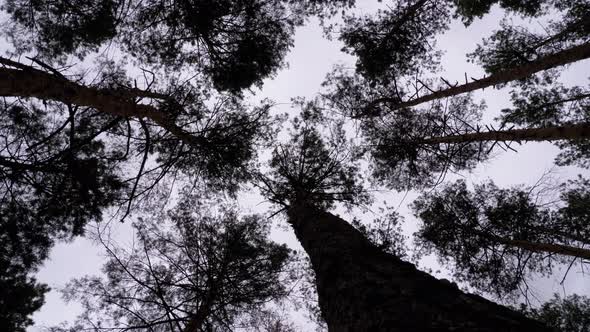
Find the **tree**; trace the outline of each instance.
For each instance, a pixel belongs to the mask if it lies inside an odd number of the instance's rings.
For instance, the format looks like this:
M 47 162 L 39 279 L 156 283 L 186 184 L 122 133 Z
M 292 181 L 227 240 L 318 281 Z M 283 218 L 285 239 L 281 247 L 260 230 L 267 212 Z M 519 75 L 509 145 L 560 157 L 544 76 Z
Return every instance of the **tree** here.
M 167 212 L 138 219 L 133 226 L 138 236 L 132 247 L 128 248 L 109 244 L 108 239 L 101 237 L 106 250 L 108 259 L 103 268 L 105 278 L 89 276 L 69 282 L 64 291 L 67 300 L 79 299 L 85 308 L 73 330 L 88 329 L 95 331 L 126 331 L 131 329 L 141 331 L 197 331 L 232 330 L 236 327 L 248 328 L 249 324 L 260 323 L 260 315 L 274 319 L 276 331 L 288 330 L 288 325 L 264 306 L 271 301 L 281 301 L 287 295 L 292 275 L 289 266 L 291 250 L 268 239 L 269 227 L 257 215 L 241 216 L 236 208 L 219 201 L 208 202 L 198 195 L 185 193 L 176 207 Z M 269 325 L 267 331 L 273 331 Z
M 544 330 L 541 324 L 475 295 L 465 294 L 452 284 L 427 275 L 393 254 L 385 253 L 351 225 L 328 211 L 339 204 L 351 206 L 371 201 L 364 187 L 363 168 L 359 161 L 366 151 L 354 145 L 345 134 L 346 123 L 327 118 L 315 105 L 307 105 L 300 120 L 294 122 L 290 141 L 273 150 L 268 172 L 253 169 L 257 148 L 273 145 L 278 122 L 268 116 L 268 103 L 247 112 L 241 91 L 268 78 L 284 65 L 284 56 L 292 43 L 293 30 L 310 14 L 330 15 L 354 1 L 281 1 L 277 0 L 215 1 L 86 1 L 74 4 L 69 1 L 10 1 L 4 6 L 9 18 L 6 32 L 17 55 L 32 55 L 30 65 L 3 58 L 0 73 L 0 96 L 68 107 L 74 114 L 51 110 L 60 120 L 34 142 L 41 141 L 50 155 L 56 151 L 46 146 L 56 129 L 70 152 L 80 150 L 75 133 L 87 131 L 75 121 L 94 124 L 97 117 L 113 127 L 99 127 L 81 142 L 92 147 L 96 140 L 112 155 L 98 155 L 98 147 L 82 160 L 95 158 L 97 165 L 112 163 L 99 178 L 118 185 L 97 209 L 99 215 L 111 206 L 122 208 L 121 221 L 166 177 L 172 182 L 179 176 L 192 183 L 204 181 L 212 188 L 235 194 L 240 184 L 253 179 L 270 201 L 280 206 L 310 258 L 316 280 L 322 314 L 332 330 L 470 329 L 475 330 Z M 431 185 L 436 173 L 446 170 L 450 162 L 459 169 L 470 169 L 487 154 L 480 143 L 443 144 L 433 153 L 421 153 L 432 144 L 409 144 L 436 137 L 449 137 L 447 115 L 435 113 L 446 108 L 440 102 L 424 114 L 413 115 L 405 102 L 420 102 L 420 93 L 426 89 L 435 96 L 453 96 L 457 107 L 452 136 L 473 126 L 480 106 L 461 93 L 491 85 L 512 82 L 520 89 L 551 85 L 551 69 L 587 58 L 587 5 L 578 1 L 403 1 L 373 18 L 347 17 L 342 36 L 347 52 L 359 56 L 358 75 L 332 75 L 330 101 L 342 112 L 362 119 L 361 128 L 371 148 L 384 148 L 382 163 L 403 164 L 405 179 L 384 174 L 391 188 Z M 439 53 L 431 45 L 436 35 L 447 28 L 453 12 L 466 23 L 485 14 L 495 2 L 510 11 L 531 17 L 543 14 L 548 8 L 565 12 L 564 19 L 551 22 L 548 37 L 505 25 L 477 49 L 472 58 L 484 66 L 491 78 L 472 85 L 467 78 L 464 87 L 437 95 L 436 79 L 420 77 L 424 71 L 437 70 Z M 75 56 L 88 61 L 100 51 L 120 53 L 122 65 L 97 70 L 98 84 L 88 76 L 78 77 L 60 68 Z M 26 164 L 46 176 L 53 164 L 42 162 L 39 170 L 37 154 L 4 163 L 11 171 Z M 124 66 L 143 67 L 144 84 L 137 84 Z M 381 115 L 404 130 L 391 131 L 390 137 L 374 115 Z M 117 318 L 138 319 L 135 315 L 113 309 Z M 147 321 L 151 324 L 163 320 L 159 311 Z M 29 140 L 24 138 L 18 147 L 26 152 Z M 159 270 L 153 270 L 150 281 L 160 280 Z M 183 318 L 191 327 L 202 320 Z M 447 90 L 459 87 L 443 80 Z M 176 310 L 164 304 L 164 315 Z M 181 297 L 189 294 L 184 289 L 174 293 Z M 94 215 L 80 220 L 82 225 L 93 219 Z M 86 171 L 101 167 L 79 167 Z M 115 273 L 114 282 L 122 282 Z
M 331 130 L 316 131 L 322 119 L 327 127 L 338 126 L 336 122 L 323 119 L 305 107 L 301 120 L 294 121 L 291 139 L 286 145 L 276 148 L 284 153 L 274 153 L 270 163 L 272 169 L 265 177 L 261 176 L 261 186 L 270 200 L 278 203 L 287 214 L 287 220 L 310 259 L 315 276 L 321 312 L 330 330 L 343 331 L 375 330 L 390 331 L 462 328 L 485 331 L 492 330 L 545 329 L 541 324 L 475 295 L 463 293 L 455 285 L 435 278 L 416 269 L 414 265 L 403 261 L 398 257 L 383 251 L 366 239 L 364 235 L 344 220 L 326 211 L 335 201 L 342 200 L 352 205 L 366 202 L 366 192 L 358 185 L 359 179 L 355 177 L 354 161 L 359 157 L 350 152 L 331 153 L 337 147 L 344 150 L 346 141 L 335 135 L 334 140 L 320 136 L 319 132 L 336 132 Z
M 124 220 L 158 184 L 168 177 L 190 179 L 207 182 L 211 188 L 233 191 L 248 178 L 250 165 L 258 145 L 272 133 L 270 125 L 274 120 L 268 116 L 268 104 L 250 109 L 236 97 L 224 96 L 211 107 L 206 104 L 207 94 L 203 95 L 190 85 L 174 86 L 173 96 L 160 101 L 157 108 L 145 105 L 155 116 L 137 116 L 135 101 L 116 96 L 122 89 L 112 87 L 122 80 L 115 70 L 107 73 L 91 89 L 63 78 L 57 74 L 11 62 L 17 69 L 3 69 L 15 71 L 14 86 L 20 85 L 25 89 L 32 87 L 49 99 L 42 103 L 33 99 L 6 100 L 2 111 L 3 125 L 0 130 L 6 139 L 0 145 L 3 152 L 0 158 L 1 185 L 0 220 L 1 235 L 6 241 L 1 254 L 9 262 L 21 262 L 32 273 L 46 257 L 49 249 L 56 240 L 67 240 L 82 234 L 86 223 L 101 220 L 106 209 L 114 208 L 119 219 Z M 86 104 L 76 99 L 77 88 L 93 100 L 100 100 L 97 104 Z M 114 109 L 121 110 L 117 103 L 126 107 L 131 113 L 108 112 Z M 101 106 L 101 97 L 106 106 Z
M 436 107 L 429 111 L 422 110 L 418 113 L 408 109 L 400 110 L 394 115 L 364 124 L 364 145 L 371 158 L 373 172 L 376 179 L 388 186 L 397 189 L 419 189 L 439 183 L 447 171 L 471 170 L 481 162 L 487 160 L 493 151 L 499 149 L 516 151 L 512 145 L 530 142 L 553 142 L 563 150 L 556 158 L 556 162 L 562 165 L 587 165 L 589 156 L 587 146 L 590 135 L 590 127 L 585 121 L 577 123 L 554 126 L 515 128 L 504 129 L 506 122 L 497 130 L 491 125 L 482 128 L 477 122 L 484 107 L 475 105 L 469 101 L 454 99 L 449 102 L 449 110 L 443 111 Z
M 69 54 L 83 58 L 109 44 L 114 45 L 144 65 L 173 71 L 188 70 L 196 74 L 203 74 L 212 81 L 216 89 L 237 93 L 253 85 L 261 85 L 263 79 L 272 75 L 285 65 L 284 56 L 292 45 L 294 28 L 299 25 L 310 15 L 333 15 L 338 9 L 352 6 L 355 0 L 320 1 L 249 0 L 245 1 L 223 0 L 176 1 L 151 0 L 147 1 L 135 0 L 130 2 L 117 0 L 97 1 L 90 0 L 75 4 L 68 1 L 37 1 L 9 0 L 3 7 L 10 18 L 4 32 L 20 54 L 33 51 L 46 59 L 64 60 Z
M 554 265 L 571 261 L 571 263 L 590 259 L 590 250 L 583 247 L 590 242 L 587 236 L 589 231 L 588 226 L 576 218 L 580 210 L 569 206 L 582 203 L 587 206 L 587 198 L 575 199 L 581 195 L 587 195 L 588 185 L 587 180 L 581 179 L 571 184 L 569 190 L 562 194 L 565 206 L 556 210 L 545 208 L 537 203 L 533 188 L 522 188 L 500 189 L 491 182 L 475 186 L 472 192 L 468 190 L 465 182 L 461 181 L 445 186 L 441 189 L 421 196 L 413 204 L 414 213 L 422 222 L 416 236 L 417 245 L 426 253 L 436 252 L 440 260 L 446 263 L 452 262 L 455 268 L 454 277 L 482 291 L 490 292 L 499 297 L 519 291 L 526 295 L 528 287 L 527 282 L 535 272 L 543 275 L 550 274 Z
M 561 298 L 557 293 L 552 299 L 542 304 L 541 308 L 522 307 L 521 311 L 530 317 L 544 322 L 556 331 L 568 331 L 585 332 L 590 330 L 590 323 L 588 319 L 590 308 L 590 299 L 586 297 L 575 294 Z
M 28 275 L 28 271 L 18 271 L 12 266 L 12 262 L 5 263 L 4 256 L 0 262 L 0 326 L 6 330 L 18 332 L 26 332 L 25 327 L 31 325 L 33 322 L 29 316 L 44 304 L 44 295 L 50 290 L 47 286 L 36 281 L 36 279 Z
M 365 93 L 362 107 L 349 109 L 348 114 L 361 118 L 387 114 L 403 108 L 492 86 L 501 85 L 514 81 L 527 81 L 535 73 L 585 59 L 590 55 L 590 47 L 587 43 L 589 7 L 587 1 L 431 1 L 427 0 L 411 1 L 398 1 L 395 7 L 380 11 L 373 17 L 348 17 L 340 37 L 345 45 L 344 51 L 358 56 L 356 71 L 363 79 L 358 82 L 361 86 L 370 86 L 369 90 L 385 89 L 376 93 Z M 563 18 L 551 20 L 546 36 L 530 32 L 524 28 L 505 24 L 470 55 L 473 61 L 479 62 L 490 75 L 482 79 L 473 79 L 469 82 L 465 73 L 465 84 L 453 84 L 443 79 L 444 85 L 439 88 L 433 86 L 433 81 L 420 76 L 437 68 L 440 54 L 433 46 L 435 36 L 448 29 L 452 11 L 468 26 L 474 18 L 483 16 L 493 4 L 499 2 L 507 11 L 526 16 L 538 16 L 547 12 L 550 8 L 564 13 Z M 427 94 L 419 97 L 420 90 L 428 90 Z M 411 90 L 416 91 L 410 96 Z
M 448 281 L 440 280 L 416 269 L 414 265 L 403 261 L 397 257 L 383 252 L 368 241 L 360 233 L 344 220 L 328 212 L 322 212 L 310 206 L 290 207 L 289 214 L 289 221 L 305 250 L 310 257 L 316 277 L 320 308 L 329 328 L 336 330 L 377 330 L 390 331 L 414 329 L 436 329 L 465 328 L 484 331 L 495 330 L 514 330 L 525 329 L 546 330 L 541 323 L 525 318 L 506 308 L 475 295 L 464 293 Z
M 30 55 L 30 64 L 0 57 L 0 95 L 4 97 L 0 171 L 1 177 L 0 226 L 6 245 L 1 251 L 3 272 L 21 271 L 5 281 L 27 280 L 45 258 L 53 243 L 80 235 L 88 222 L 102 219 L 107 208 L 116 208 L 120 219 L 124 220 L 165 177 L 209 182 L 212 189 L 234 192 L 249 176 L 258 145 L 272 135 L 267 102 L 258 107 L 247 106 L 240 98 L 240 91 L 262 81 L 284 65 L 284 55 L 291 45 L 293 30 L 308 15 L 334 12 L 340 6 L 350 6 L 352 1 L 302 3 L 275 1 L 179 1 L 171 5 L 164 1 L 86 1 L 73 3 L 69 1 L 31 1 L 10 0 L 1 7 L 7 13 L 4 34 L 12 44 L 14 53 L 19 59 Z M 98 63 L 90 73 L 82 67 L 83 73 L 64 69 L 73 56 L 89 61 L 95 59 Z M 131 57 L 144 78 L 143 87 L 128 76 L 129 61 L 124 57 Z M 117 62 L 104 58 L 98 51 L 115 46 L 122 53 Z M 47 289 L 31 282 L 30 292 L 41 295 Z M 173 73 L 189 68 L 191 78 L 186 80 Z M 231 92 L 217 94 L 214 89 Z
M 442 181 L 446 173 L 473 169 L 479 162 L 487 160 L 494 147 L 514 150 L 513 143 L 532 141 L 554 141 L 563 151 L 556 160 L 561 165 L 587 165 L 587 89 L 582 87 L 564 87 L 558 81 L 562 66 L 588 58 L 588 21 L 590 7 L 586 1 L 399 1 L 396 5 L 371 16 L 346 18 L 340 39 L 345 43 L 345 51 L 358 57 L 355 74 L 338 67 L 329 75 L 324 83 L 328 90 L 325 95 L 328 106 L 358 121 L 366 150 L 369 155 L 374 176 L 380 183 L 397 190 L 420 189 L 432 186 Z M 562 16 L 549 18 L 547 36 L 501 21 L 500 28 L 468 55 L 471 60 L 480 64 L 490 76 L 469 80 L 465 72 L 465 83 L 451 82 L 443 78 L 428 78 L 440 68 L 438 61 L 440 54 L 434 46 L 434 38 L 447 29 L 454 11 L 456 18 L 461 18 L 467 27 L 476 18 L 486 14 L 494 3 L 499 3 L 507 12 L 527 17 L 538 17 L 555 10 Z M 485 104 L 472 102 L 469 92 L 488 87 L 501 87 L 512 85 L 511 95 L 515 108 L 502 110 L 501 125 L 481 124 L 481 114 L 485 109 Z
M 351 74 L 339 67 L 326 79 L 328 106 L 354 119 L 358 119 L 366 148 L 370 155 L 374 176 L 383 183 L 395 189 L 423 188 L 439 183 L 446 170 L 468 170 L 487 157 L 491 149 L 504 140 L 562 139 L 571 134 L 569 141 L 560 141 L 559 146 L 570 149 L 564 155 L 568 156 L 563 163 L 582 162 L 587 158 L 585 134 L 573 132 L 585 127 L 586 96 L 583 88 L 571 88 L 572 95 L 561 94 L 550 103 L 542 103 L 536 111 L 564 110 L 566 105 L 573 105 L 573 114 L 579 121 L 556 125 L 505 129 L 515 120 L 507 120 L 512 110 L 507 110 L 499 131 L 490 126 L 486 133 L 478 123 L 482 107 L 471 102 L 469 95 L 458 96 L 484 87 L 512 85 L 514 102 L 518 101 L 522 91 L 530 91 L 530 97 L 536 91 L 557 86 L 559 67 L 588 57 L 588 2 L 524 1 L 399 1 L 397 5 L 381 11 L 372 17 L 349 17 L 345 24 L 341 38 L 345 45 L 344 50 L 358 57 L 355 74 Z M 551 19 L 546 35 L 530 32 L 524 28 L 501 23 L 501 29 L 497 31 L 470 55 L 471 60 L 483 66 L 489 76 L 482 79 L 468 78 L 466 73 L 464 84 L 441 79 L 427 78 L 438 70 L 439 53 L 434 46 L 434 37 L 448 27 L 452 10 L 468 24 L 475 18 L 487 13 L 492 4 L 498 2 L 509 11 L 525 16 L 539 16 L 552 9 L 564 13 L 563 18 Z M 442 233 L 432 230 L 433 236 L 448 235 L 450 242 L 475 240 L 471 233 L 458 238 L 456 230 Z M 431 218 L 445 218 L 443 206 L 438 206 L 429 210 Z M 583 256 L 584 249 L 560 243 L 559 251 L 567 249 Z M 530 112 L 528 119 L 545 119 Z M 515 103 L 517 113 L 527 105 Z M 412 108 L 427 102 L 432 103 L 419 109 Z M 491 268 L 508 268 L 496 264 Z M 529 261 L 520 255 L 524 265 Z M 541 262 L 539 270 L 547 269 Z M 453 215 L 448 221 L 456 221 Z

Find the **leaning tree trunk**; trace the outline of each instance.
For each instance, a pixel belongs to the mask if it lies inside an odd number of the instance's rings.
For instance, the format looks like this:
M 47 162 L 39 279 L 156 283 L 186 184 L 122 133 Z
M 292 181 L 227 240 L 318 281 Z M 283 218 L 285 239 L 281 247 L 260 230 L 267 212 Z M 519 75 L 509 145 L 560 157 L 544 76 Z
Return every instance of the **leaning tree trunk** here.
M 541 324 L 509 309 L 489 301 L 479 296 L 465 293 L 458 289 L 456 285 L 444 280 L 439 280 L 417 269 L 414 265 L 379 250 L 373 245 L 357 230 L 341 218 L 300 204 L 295 204 L 288 210 L 289 220 L 297 237 L 310 258 L 315 275 L 321 311 L 330 331 L 451 331 L 550 331 Z
M 493 74 L 487 77 L 460 85 L 454 86 L 450 86 L 449 88 L 433 92 L 424 96 L 401 102 L 395 98 L 387 97 L 379 98 L 371 102 L 366 108 L 366 112 L 355 116 L 356 118 L 380 116 L 380 112 L 373 110 L 376 106 L 382 103 L 387 103 L 389 111 L 415 106 L 427 102 L 470 92 L 528 77 L 538 72 L 565 65 L 590 58 L 590 43 L 587 42 L 568 49 L 544 56 L 521 66 L 506 69 Z
M 499 237 L 494 236 L 492 237 L 487 237 L 492 240 L 505 245 L 519 248 L 539 253 L 547 253 L 554 254 L 563 255 L 585 259 L 590 261 L 590 250 L 582 248 L 565 245 L 561 244 L 543 243 L 537 243 L 523 240 L 519 240 L 507 239 Z
M 517 129 L 482 132 L 466 133 L 466 134 L 427 138 L 420 141 L 421 144 L 462 143 L 492 141 L 516 141 L 520 142 L 527 141 L 544 141 L 567 140 L 573 140 L 586 139 L 590 138 L 590 124 L 585 123 L 555 127 Z
M 136 103 L 137 97 L 165 100 L 170 97 L 162 94 L 131 88 L 121 88 L 117 90 L 97 88 L 83 85 L 77 82 L 72 81 L 56 73 L 48 73 L 6 58 L 0 57 L 0 64 L 12 68 L 0 67 L 0 97 L 29 97 L 94 108 L 99 111 L 108 114 L 125 117 L 146 118 L 154 122 L 181 140 L 189 145 L 198 146 L 206 143 L 201 137 L 193 135 L 177 125 L 171 116 L 150 105 Z

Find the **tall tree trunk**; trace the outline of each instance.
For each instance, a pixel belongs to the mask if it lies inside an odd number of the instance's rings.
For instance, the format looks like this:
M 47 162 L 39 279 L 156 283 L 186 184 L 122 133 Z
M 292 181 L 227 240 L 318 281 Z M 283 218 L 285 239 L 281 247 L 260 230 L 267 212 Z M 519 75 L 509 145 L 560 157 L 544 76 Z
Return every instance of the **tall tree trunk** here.
M 550 331 L 540 323 L 525 317 L 505 307 L 498 305 L 479 296 L 465 293 L 459 290 L 457 286 L 445 280 L 439 280 L 416 269 L 414 265 L 403 261 L 395 256 L 382 252 L 373 245 L 358 231 L 344 220 L 329 213 L 310 208 L 302 204 L 295 204 L 288 210 L 289 220 L 297 237 L 310 258 L 315 273 L 321 311 L 331 331 L 421 331 L 432 330 L 447 331 L 451 330 L 472 331 Z
M 586 123 L 556 127 L 536 128 L 531 128 L 507 130 L 494 131 L 470 133 L 459 135 L 452 135 L 441 137 L 436 137 L 424 139 L 419 142 L 422 144 L 457 143 L 462 143 L 488 141 L 541 141 L 568 140 L 585 139 L 590 138 L 590 124 Z
M 122 88 L 117 90 L 96 88 L 87 86 L 71 81 L 64 77 L 57 74 L 51 74 L 17 62 L 0 57 L 0 63 L 14 68 L 0 68 L 0 96 L 9 97 L 31 97 L 43 100 L 50 100 L 74 105 L 90 107 L 102 112 L 116 116 L 142 118 L 148 118 L 187 144 L 197 146 L 205 143 L 202 137 L 192 135 L 177 125 L 170 116 L 150 105 L 136 103 L 136 98 L 143 97 L 162 100 L 169 97 L 161 94 L 130 88 Z
M 517 240 L 507 239 L 499 237 L 493 236 L 491 237 L 489 236 L 487 237 L 499 243 L 504 244 L 510 246 L 516 247 L 535 252 L 543 252 L 582 258 L 585 259 L 590 260 L 590 250 L 566 245 L 559 244 L 543 243 L 538 243 L 522 240 Z
M 527 77 L 541 71 L 569 64 L 578 61 L 590 58 L 590 41 L 586 43 L 552 54 L 543 57 L 521 66 L 507 69 L 478 80 L 464 84 L 437 91 L 424 96 L 401 102 L 396 98 L 385 97 L 374 100 L 366 107 L 367 112 L 354 116 L 357 118 L 379 116 L 381 112 L 375 112 L 374 107 L 381 103 L 389 103 L 388 109 L 392 111 L 395 110 L 415 106 L 427 102 L 439 99 L 453 96 L 509 82 Z

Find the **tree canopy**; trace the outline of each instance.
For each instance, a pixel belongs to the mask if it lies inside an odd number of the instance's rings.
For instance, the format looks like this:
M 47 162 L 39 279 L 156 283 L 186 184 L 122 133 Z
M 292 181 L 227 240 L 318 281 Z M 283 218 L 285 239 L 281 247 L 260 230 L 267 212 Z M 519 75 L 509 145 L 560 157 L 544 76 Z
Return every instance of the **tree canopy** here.
M 590 327 L 590 322 L 588 322 L 588 312 L 590 308 L 590 299 L 585 296 L 580 296 L 576 294 L 564 297 L 561 297 L 555 293 L 553 298 L 545 303 L 539 308 L 522 307 L 521 310 L 529 316 L 533 317 L 546 323 L 557 331 L 587 331 Z
M 583 174 L 589 166 L 590 136 L 588 87 L 562 79 L 568 66 L 590 59 L 590 2 L 585 0 L 390 0 L 367 12 L 355 0 L 126 0 L 7 0 L 2 3 L 2 35 L 7 51 L 0 59 L 0 263 L 0 327 L 21 332 L 33 323 L 29 316 L 41 307 L 49 288 L 34 277 L 56 243 L 80 236 L 95 237 L 108 253 L 102 276 L 89 276 L 72 281 L 63 291 L 67 299 L 83 303 L 84 311 L 77 321 L 54 330 L 212 331 L 216 330 L 293 331 L 297 328 L 277 309 L 297 283 L 314 283 L 303 297 L 329 329 L 357 330 L 497 328 L 506 330 L 575 328 L 564 307 L 580 317 L 584 311 L 584 297 L 557 298 L 538 309 L 519 313 L 459 289 L 454 283 L 437 279 L 415 268 L 418 256 L 433 253 L 450 268 L 455 281 L 498 299 L 521 292 L 527 296 L 528 283 L 539 275 L 553 275 L 560 267 L 584 266 L 590 258 L 588 218 L 589 181 L 585 174 L 562 185 L 550 205 L 535 198 L 536 186 L 501 188 L 491 181 L 473 185 L 464 179 L 450 184 L 446 178 L 467 174 L 528 142 L 552 142 L 560 151 L 554 163 Z M 280 102 L 264 98 L 261 88 L 288 66 L 287 56 L 294 45 L 296 30 L 313 20 L 340 43 L 342 52 L 355 58 L 353 68 L 335 63 L 315 96 L 292 96 L 289 113 L 279 114 Z M 457 27 L 468 30 L 492 12 L 505 15 L 466 56 L 485 76 L 461 74 L 461 80 L 441 78 L 444 49 L 436 45 L 439 37 Z M 419 221 L 412 246 L 408 246 L 406 228 L 410 219 L 386 201 L 373 221 L 351 216 L 371 210 L 383 190 L 421 194 L 411 205 Z M 291 229 L 309 259 L 306 265 L 284 245 L 271 241 L 270 231 L 276 216 Z M 117 245 L 104 229 L 114 221 L 132 223 L 136 238 L 133 246 Z M 270 203 L 268 215 L 244 213 L 237 206 L 243 196 L 253 194 Z M 480 98 L 483 88 L 506 91 L 512 105 L 495 110 Z
M 89 276 L 71 281 L 64 291 L 66 300 L 79 300 L 84 304 L 84 311 L 71 330 L 118 331 L 134 330 L 143 331 L 196 331 L 231 330 L 238 327 L 246 329 L 250 321 L 256 320 L 260 311 L 270 310 L 265 306 L 266 302 L 283 300 L 287 295 L 294 272 L 290 270 L 289 258 L 292 254 L 291 250 L 268 239 L 269 227 L 260 221 L 261 217 L 254 215 L 241 216 L 237 208 L 215 200 L 207 204 L 205 199 L 193 194 L 185 193 L 176 206 L 167 212 L 150 214 L 137 220 L 133 225 L 137 238 L 131 248 L 109 243 L 101 236 L 108 258 L 103 268 L 104 278 Z
M 446 186 L 439 191 L 426 194 L 415 201 L 413 207 L 416 215 L 422 222 L 417 233 L 417 243 L 427 252 L 435 251 L 442 260 L 451 259 L 456 268 L 455 277 L 479 289 L 503 296 L 520 291 L 526 295 L 529 281 L 533 278 L 533 273 L 550 274 L 555 265 L 564 262 L 581 263 L 590 258 L 590 252 L 583 247 L 588 244 L 588 225 L 580 221 L 578 213 L 583 213 L 575 206 L 589 206 L 585 199 L 588 188 L 588 180 L 580 179 L 561 195 L 564 206 L 558 209 L 545 208 L 538 200 L 532 188 L 519 188 L 501 189 L 491 182 L 475 186 L 472 192 L 468 190 L 465 182 L 461 181 Z

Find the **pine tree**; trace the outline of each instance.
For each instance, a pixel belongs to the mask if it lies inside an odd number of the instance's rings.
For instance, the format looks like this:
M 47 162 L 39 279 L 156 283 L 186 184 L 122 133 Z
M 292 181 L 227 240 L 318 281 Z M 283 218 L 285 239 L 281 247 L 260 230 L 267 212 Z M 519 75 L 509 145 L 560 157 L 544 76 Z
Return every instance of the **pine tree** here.
M 30 303 L 5 321 L 23 330 L 30 321 L 24 318 L 39 306 L 44 288 L 30 278 L 55 240 L 81 235 L 87 222 L 101 220 L 110 208 L 118 208 L 117 219 L 126 220 L 167 179 L 206 184 L 207 189 L 234 195 L 243 183 L 253 182 L 281 209 L 309 257 L 315 274 L 321 312 L 330 329 L 338 331 L 431 329 L 500 330 L 547 330 L 542 324 L 478 296 L 465 293 L 449 282 L 438 280 L 401 260 L 396 251 L 384 252 L 353 226 L 329 211 L 338 205 L 352 206 L 370 203 L 359 159 L 370 155 L 373 179 L 395 189 L 423 188 L 437 183 L 446 170 L 470 170 L 509 134 L 513 140 L 558 138 L 563 151 L 559 164 L 587 163 L 586 107 L 588 93 L 581 87 L 559 89 L 556 76 L 566 65 L 589 58 L 588 36 L 590 7 L 587 1 L 529 0 L 525 1 L 401 0 L 374 16 L 346 16 L 340 37 L 345 51 L 359 58 L 354 75 L 336 69 L 326 81 L 328 105 L 359 121 L 364 144 L 360 147 L 347 140 L 345 122 L 327 118 L 317 107 L 307 105 L 301 118 L 293 123 L 289 142 L 275 145 L 279 120 L 269 116 L 270 102 L 255 107 L 245 103 L 243 91 L 276 74 L 285 64 L 285 55 L 292 46 L 294 32 L 311 14 L 326 18 L 353 4 L 354 0 L 322 1 L 271 0 L 125 1 L 6 0 L 4 32 L 19 60 L 0 58 L 0 96 L 4 96 L 0 169 L 1 175 L 0 228 L 10 243 L 0 254 L 0 264 L 21 274 L 1 281 L 28 288 Z M 432 76 L 439 67 L 440 52 L 432 45 L 437 35 L 448 29 L 452 19 L 460 19 L 467 25 L 487 13 L 494 4 L 523 17 L 538 17 L 552 11 L 559 13 L 542 35 L 505 22 L 468 57 L 483 67 L 488 76 L 454 83 Z M 488 87 L 511 86 L 515 110 L 505 110 L 501 125 L 486 132 L 480 121 L 483 105 L 472 102 L 469 92 Z M 204 319 L 212 311 L 210 294 L 203 297 L 206 311 L 193 310 L 183 317 L 184 329 L 210 328 L 231 322 L 232 315 Z M 256 168 L 257 151 L 274 147 L 267 172 Z M 149 324 L 174 311 L 166 302 L 154 311 L 146 305 Z M 570 220 L 578 222 L 585 216 L 581 205 L 571 204 Z M 74 58 L 84 61 L 96 60 L 96 66 L 66 69 Z M 138 316 L 113 309 L 111 317 L 133 320 Z M 565 104 L 581 105 L 574 115 L 564 114 Z M 110 52 L 118 54 L 118 65 L 101 56 Z M 584 202 L 583 191 L 570 195 L 575 202 Z M 114 269 L 114 283 L 125 270 Z M 449 111 L 440 98 L 451 98 Z M 161 303 L 164 287 L 154 293 Z M 184 290 L 173 293 L 181 298 L 190 293 Z M 110 304 L 107 292 L 99 304 Z M 150 278 L 160 279 L 160 274 L 149 271 Z M 278 281 L 266 275 L 262 283 Z M 541 108 L 538 118 L 531 104 Z M 118 290 L 125 292 L 128 285 L 120 284 Z
M 562 193 L 563 207 L 554 210 L 536 203 L 534 188 L 520 188 L 500 189 L 492 182 L 475 186 L 471 192 L 463 181 L 445 185 L 442 189 L 423 195 L 414 202 L 413 206 L 415 214 L 422 222 L 418 231 L 416 240 L 423 253 L 435 252 L 442 261 L 453 263 L 455 279 L 463 281 L 482 291 L 490 292 L 499 297 L 520 292 L 526 294 L 526 283 L 535 273 L 543 275 L 551 274 L 554 265 L 562 263 L 582 263 L 590 259 L 590 250 L 584 247 L 589 244 L 588 235 L 590 231 L 589 226 L 580 220 L 585 218 L 580 206 L 588 207 L 588 181 L 582 178 L 569 184 L 568 189 Z
M 353 1 L 220 1 L 76 1 L 33 1 L 7 0 L 3 5 L 3 35 L 11 46 L 11 57 L 0 57 L 0 94 L 3 98 L 0 154 L 0 237 L 5 244 L 0 251 L 0 262 L 4 288 L 27 286 L 31 301 L 19 314 L 26 316 L 39 307 L 46 289 L 30 277 L 45 259 L 54 242 L 81 235 L 89 222 L 101 220 L 108 211 L 117 211 L 116 219 L 125 220 L 152 191 L 168 179 L 206 182 L 212 190 L 223 190 L 232 194 L 249 178 L 257 150 L 272 137 L 274 120 L 267 114 L 270 104 L 248 105 L 242 98 L 242 90 L 258 85 L 285 65 L 284 56 L 292 45 L 294 29 L 310 15 L 330 16 L 340 9 L 352 5 Z M 24 329 L 31 321 L 12 316 L 4 303 L 1 320 L 8 330 Z M 74 68 L 69 65 L 75 61 L 82 63 Z
M 290 262 L 292 251 L 284 245 L 280 245 L 268 239 L 269 227 L 256 215 L 241 216 L 237 208 L 217 199 L 207 199 L 197 194 L 186 191 L 176 206 L 164 212 L 150 211 L 132 225 L 137 236 L 132 247 L 116 245 L 101 232 L 99 237 L 107 254 L 107 260 L 103 268 L 105 277 L 88 276 L 70 281 L 63 291 L 67 300 L 77 300 L 84 304 L 84 310 L 75 324 L 60 330 L 125 331 L 132 329 L 139 331 L 167 331 L 189 332 L 219 330 L 232 330 L 238 327 L 249 329 L 257 328 L 259 314 L 271 318 L 277 316 L 266 303 L 283 301 L 288 294 L 294 276 Z
M 394 254 L 383 251 L 345 220 L 327 211 L 336 201 L 351 204 L 362 204 L 367 202 L 367 194 L 359 182 L 355 164 L 358 160 L 339 128 L 343 125 L 323 118 L 312 107 L 304 109 L 301 119 L 295 119 L 289 142 L 276 148 L 270 163 L 271 171 L 265 175 L 260 175 L 260 186 L 268 199 L 276 203 L 286 212 L 287 220 L 310 259 L 314 274 L 322 317 L 331 331 L 396 331 L 442 329 L 467 329 L 475 331 L 487 331 L 500 330 L 515 331 L 524 329 L 547 330 L 543 325 L 506 308 L 475 295 L 465 293 L 447 281 L 437 279 L 419 270 L 412 264 L 404 261 Z M 328 138 L 321 135 L 317 126 L 323 122 L 329 124 L 321 132 L 341 133 Z

